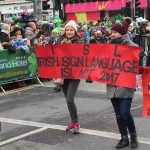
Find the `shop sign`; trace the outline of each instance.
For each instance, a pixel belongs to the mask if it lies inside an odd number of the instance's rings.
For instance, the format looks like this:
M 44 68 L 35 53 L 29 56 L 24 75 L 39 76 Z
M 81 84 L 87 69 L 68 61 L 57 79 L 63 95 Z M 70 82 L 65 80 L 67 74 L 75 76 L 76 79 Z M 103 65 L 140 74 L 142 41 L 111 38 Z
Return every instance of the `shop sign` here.
M 65 12 L 67 13 L 71 13 L 92 12 L 105 10 L 106 11 L 110 11 L 121 10 L 121 8 L 126 6 L 125 0 L 101 0 L 103 1 L 90 2 L 80 3 L 66 4 L 65 7 Z M 140 0 L 140 8 L 147 8 L 148 6 L 147 0 Z
M 34 9 L 33 3 L 25 3 L 21 4 L 17 4 L 7 5 L 2 5 L 0 6 L 0 10 L 2 14 L 11 14 L 14 13 L 12 14 L 19 13 L 23 12 L 23 8 L 24 10 L 25 8 L 30 11 L 33 11 Z
M 98 6 L 99 11 L 100 10 L 104 10 L 107 6 L 108 2 L 102 2 L 102 5 Z

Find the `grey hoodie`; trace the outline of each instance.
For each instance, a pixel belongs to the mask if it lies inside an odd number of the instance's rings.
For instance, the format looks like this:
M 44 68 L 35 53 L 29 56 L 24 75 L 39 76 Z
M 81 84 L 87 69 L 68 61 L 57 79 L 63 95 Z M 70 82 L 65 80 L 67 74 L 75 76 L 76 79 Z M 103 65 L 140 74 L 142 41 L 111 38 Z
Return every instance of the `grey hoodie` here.
M 35 40 L 37 36 L 34 32 L 30 27 L 27 27 L 25 32 L 25 36 L 29 41 L 30 39 L 31 46 L 34 46 L 34 40 Z

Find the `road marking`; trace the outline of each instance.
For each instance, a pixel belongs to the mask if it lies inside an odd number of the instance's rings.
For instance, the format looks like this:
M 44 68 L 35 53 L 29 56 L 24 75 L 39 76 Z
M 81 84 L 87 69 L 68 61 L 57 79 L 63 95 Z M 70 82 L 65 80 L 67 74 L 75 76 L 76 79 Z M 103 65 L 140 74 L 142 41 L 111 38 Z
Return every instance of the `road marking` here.
M 139 106 L 130 108 L 132 109 L 130 110 L 133 110 L 144 106 L 142 105 Z
M 4 118 L 0 118 L 0 121 L 8 123 L 10 123 L 24 125 L 29 126 L 40 127 L 41 129 L 33 131 L 33 134 L 37 132 L 41 132 L 42 130 L 49 129 L 62 130 L 64 131 L 66 127 L 67 126 L 57 125 L 51 124 L 41 123 L 29 121 L 20 120 L 14 119 Z M 98 136 L 103 137 L 115 139 L 120 139 L 120 135 L 119 134 L 107 132 L 94 130 L 86 129 L 81 128 L 81 133 L 85 134 Z M 142 143 L 150 145 L 150 139 L 148 138 L 138 137 L 139 142 Z M 1 141 L 0 145 L 2 143 Z M 31 132 L 27 133 L 28 134 Z
M 48 128 L 41 128 L 36 130 L 35 130 L 21 135 L 10 139 L 8 140 L 6 140 L 2 142 L 0 142 L 0 146 L 13 142 L 17 140 L 19 140 L 28 136 L 31 135 L 41 132 L 47 129 Z
M 34 84 L 36 85 L 31 85 L 26 87 L 22 87 L 17 89 L 9 90 L 11 91 L 5 91 L 8 93 L 0 93 L 0 96 L 2 96 L 14 93 L 23 91 L 35 88 L 36 87 L 42 86 L 41 85 L 41 84 Z M 49 82 L 47 83 L 42 84 L 45 86 L 43 87 L 45 87 L 49 84 L 51 83 Z

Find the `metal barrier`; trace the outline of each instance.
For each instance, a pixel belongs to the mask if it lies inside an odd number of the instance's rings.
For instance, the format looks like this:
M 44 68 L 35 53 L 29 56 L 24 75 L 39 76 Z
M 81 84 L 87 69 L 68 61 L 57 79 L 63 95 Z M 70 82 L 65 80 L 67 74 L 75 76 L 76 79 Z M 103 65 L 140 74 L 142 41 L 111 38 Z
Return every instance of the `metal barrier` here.
M 133 42 L 137 44 L 138 45 L 140 46 L 138 47 L 142 47 L 142 52 L 140 54 L 140 66 L 145 66 L 146 64 L 148 53 L 149 52 L 148 43 L 147 36 L 137 35 L 133 38 Z

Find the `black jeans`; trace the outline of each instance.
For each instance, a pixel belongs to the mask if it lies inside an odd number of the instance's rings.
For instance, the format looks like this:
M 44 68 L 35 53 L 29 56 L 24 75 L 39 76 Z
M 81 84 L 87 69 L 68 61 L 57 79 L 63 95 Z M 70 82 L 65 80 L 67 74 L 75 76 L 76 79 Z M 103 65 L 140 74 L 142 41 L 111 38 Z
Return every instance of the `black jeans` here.
M 130 112 L 131 105 L 132 103 L 132 99 L 130 98 L 113 98 L 112 100 L 111 98 L 112 105 L 113 105 L 116 116 L 117 123 L 119 128 L 120 134 L 121 132 L 121 137 L 123 138 L 127 138 L 128 136 L 128 135 L 127 128 L 130 134 L 131 135 L 136 134 L 136 131 L 134 121 L 132 116 Z
M 75 105 L 74 101 L 74 97 L 77 91 L 80 81 L 80 80 L 65 79 L 64 82 L 63 87 L 62 85 L 63 92 L 65 96 L 67 103 L 68 108 L 70 115 L 72 123 L 73 122 L 78 122 L 78 118 L 76 105 Z

